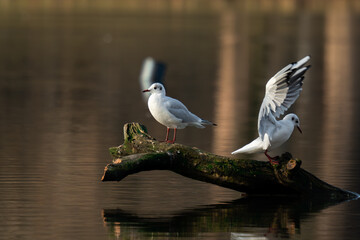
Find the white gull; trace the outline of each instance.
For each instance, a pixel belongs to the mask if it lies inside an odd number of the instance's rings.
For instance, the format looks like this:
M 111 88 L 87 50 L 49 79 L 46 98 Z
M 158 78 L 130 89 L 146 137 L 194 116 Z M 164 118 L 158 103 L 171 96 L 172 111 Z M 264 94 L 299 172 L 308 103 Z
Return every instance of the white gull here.
M 304 66 L 309 60 L 311 56 L 307 56 L 297 62 L 289 64 L 277 73 L 267 82 L 265 96 L 261 105 L 258 117 L 258 129 L 259 137 L 236 151 L 232 152 L 232 154 L 245 153 L 252 154 L 250 153 L 264 152 L 271 163 L 274 162 L 276 163 L 275 158 L 269 156 L 267 152 L 279 147 L 289 139 L 295 127 L 296 126 L 301 133 L 299 117 L 292 113 L 288 114 L 281 120 L 276 119 L 284 113 L 296 100 L 302 90 L 302 86 L 305 72 L 311 67 L 309 66 Z
M 176 99 L 166 96 L 166 92 L 164 86 L 160 83 L 153 83 L 148 89 L 142 91 L 144 92 L 150 92 L 150 96 L 148 100 L 148 107 L 152 115 L 158 122 L 167 127 L 167 132 L 165 142 L 174 143 L 176 138 L 176 129 L 182 129 L 188 126 L 193 126 L 199 128 L 204 128 L 203 124 L 204 125 L 217 125 L 207 120 L 204 120 L 189 111 L 183 103 Z M 169 134 L 169 129 L 174 129 L 174 133 L 173 140 L 168 140 Z

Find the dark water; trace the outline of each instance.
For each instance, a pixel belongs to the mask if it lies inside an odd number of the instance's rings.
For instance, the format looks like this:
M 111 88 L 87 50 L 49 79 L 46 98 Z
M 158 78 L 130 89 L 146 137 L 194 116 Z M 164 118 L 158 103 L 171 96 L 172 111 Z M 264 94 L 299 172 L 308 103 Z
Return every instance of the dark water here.
M 121 1 L 48 1 L 0 1 L 0 239 L 354 239 L 359 237 L 360 211 L 359 200 L 337 204 L 286 198 L 247 198 L 240 193 L 185 178 L 166 171 L 155 171 L 132 175 L 121 182 L 105 183 L 100 182 L 104 166 L 111 161 L 107 148 L 122 143 L 122 128 L 125 122 L 141 122 L 147 126 L 151 135 L 162 140 L 166 129 L 151 118 L 141 96 L 138 80 L 142 62 L 145 57 L 152 56 L 167 63 L 166 84 L 168 94 L 183 101 L 194 113 L 217 123 L 219 127 L 202 129 L 189 128 L 178 132 L 178 142 L 228 156 L 230 152 L 255 138 L 258 109 L 263 97 L 265 83 L 275 72 L 288 63 L 310 54 L 312 67 L 306 78 L 301 96 L 292 109 L 300 118 L 304 134 L 294 133 L 290 141 L 275 153 L 286 151 L 303 160 L 303 167 L 330 184 L 360 193 L 360 168 L 359 153 L 360 129 L 358 125 L 360 106 L 358 69 L 360 65 L 360 1 L 224 1 Z M 264 155 L 260 154 L 251 157 L 265 161 Z

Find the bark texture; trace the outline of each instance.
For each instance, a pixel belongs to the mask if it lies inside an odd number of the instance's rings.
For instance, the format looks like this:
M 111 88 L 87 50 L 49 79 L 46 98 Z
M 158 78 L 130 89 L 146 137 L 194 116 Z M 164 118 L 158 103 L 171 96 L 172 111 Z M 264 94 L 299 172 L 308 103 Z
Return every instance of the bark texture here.
M 157 141 L 148 134 L 145 126 L 138 123 L 128 123 L 124 125 L 124 143 L 117 147 L 110 148 L 110 152 L 113 157 L 113 162 L 107 165 L 105 169 L 102 181 L 119 181 L 129 175 L 143 171 L 156 170 L 169 170 L 190 178 L 214 184 L 249 194 L 256 195 L 300 195 L 315 198 L 319 198 L 330 199 L 339 201 L 358 198 L 357 194 L 338 188 L 324 182 L 305 170 L 301 168 L 301 160 L 297 159 L 293 159 L 290 153 L 285 153 L 280 156 L 279 165 L 273 165 L 267 162 L 245 159 L 238 159 L 220 156 L 200 150 L 200 149 L 179 144 L 170 144 Z

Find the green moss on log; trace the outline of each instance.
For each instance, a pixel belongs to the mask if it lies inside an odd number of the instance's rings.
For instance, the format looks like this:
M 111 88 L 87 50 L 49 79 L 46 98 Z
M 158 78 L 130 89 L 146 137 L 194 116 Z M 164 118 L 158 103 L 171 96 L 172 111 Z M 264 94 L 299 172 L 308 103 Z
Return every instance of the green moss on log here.
M 285 153 L 280 156 L 279 165 L 273 165 L 268 162 L 258 161 L 246 159 L 237 159 L 220 156 L 200 150 L 200 149 L 179 144 L 170 144 L 163 142 L 158 142 L 147 133 L 146 127 L 138 123 L 129 123 L 124 125 L 124 143 L 117 147 L 110 148 L 110 153 L 113 157 L 113 162 L 107 165 L 105 169 L 102 181 L 119 181 L 131 174 L 137 173 L 141 171 L 158 170 L 169 170 L 190 178 L 214 184 L 250 194 L 293 195 L 299 195 L 323 198 L 328 198 L 340 200 L 353 199 L 359 195 L 332 186 L 322 181 L 301 168 L 301 160 L 293 159 L 290 153 Z

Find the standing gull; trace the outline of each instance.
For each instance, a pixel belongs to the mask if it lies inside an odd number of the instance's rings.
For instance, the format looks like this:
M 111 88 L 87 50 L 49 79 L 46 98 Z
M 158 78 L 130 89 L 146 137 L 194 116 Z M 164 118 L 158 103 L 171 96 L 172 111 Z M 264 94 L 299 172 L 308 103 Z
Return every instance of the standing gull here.
M 189 111 L 184 104 L 177 100 L 167 96 L 165 90 L 164 86 L 160 83 L 153 83 L 148 89 L 142 91 L 144 92 L 150 92 L 151 95 L 148 100 L 148 107 L 152 115 L 158 122 L 167 127 L 167 130 L 165 142 L 174 143 L 176 138 L 176 129 L 182 129 L 188 126 L 193 126 L 199 128 L 204 128 L 203 124 L 204 125 L 212 125 L 216 126 L 216 124 L 206 120 L 200 118 Z M 174 129 L 174 133 L 173 140 L 168 140 L 170 128 Z
M 250 143 L 235 151 L 231 154 L 244 153 L 250 153 L 264 152 L 271 163 L 275 162 L 276 157 L 271 157 L 266 153 L 280 146 L 290 138 L 295 126 L 296 126 L 301 133 L 299 117 L 292 113 L 288 114 L 281 120 L 275 119 L 279 117 L 296 101 L 301 91 L 305 73 L 311 66 L 304 66 L 309 60 L 311 56 L 307 56 L 297 62 L 289 64 L 276 74 L 267 82 L 265 96 L 261 105 L 258 117 L 258 129 L 259 137 L 254 140 Z

